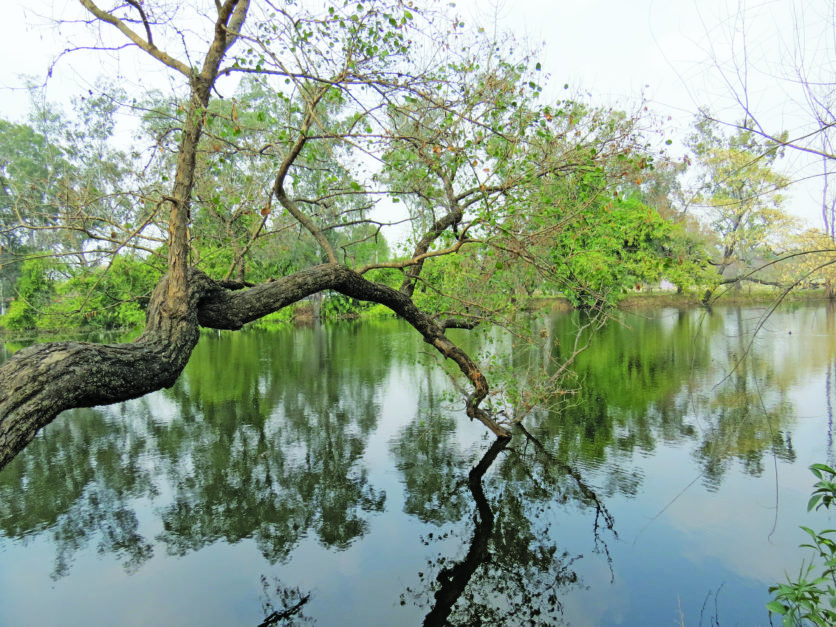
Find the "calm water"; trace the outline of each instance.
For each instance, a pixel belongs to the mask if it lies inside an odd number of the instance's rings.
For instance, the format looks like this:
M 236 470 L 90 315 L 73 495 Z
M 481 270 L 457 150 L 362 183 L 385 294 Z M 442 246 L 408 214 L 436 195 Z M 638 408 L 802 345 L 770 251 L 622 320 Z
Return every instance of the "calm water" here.
M 561 411 L 535 413 L 507 447 L 495 447 L 482 426 L 466 419 L 448 380 L 416 333 L 398 321 L 346 323 L 320 327 L 204 335 L 175 387 L 122 405 L 64 413 L 0 474 L 0 624 L 5 625 L 344 625 L 496 624 L 643 625 L 767 625 L 767 587 L 800 566 L 804 536 L 797 525 L 830 526 L 825 513 L 805 513 L 813 461 L 834 461 L 831 427 L 836 365 L 836 312 L 822 305 L 789 307 L 770 317 L 739 366 L 763 310 L 665 311 L 629 315 L 597 336 L 575 368 L 583 387 Z M 567 347 L 575 320 L 569 315 L 546 322 L 539 333 Z M 502 337 L 490 348 L 509 361 L 532 360 L 532 354 L 507 356 Z

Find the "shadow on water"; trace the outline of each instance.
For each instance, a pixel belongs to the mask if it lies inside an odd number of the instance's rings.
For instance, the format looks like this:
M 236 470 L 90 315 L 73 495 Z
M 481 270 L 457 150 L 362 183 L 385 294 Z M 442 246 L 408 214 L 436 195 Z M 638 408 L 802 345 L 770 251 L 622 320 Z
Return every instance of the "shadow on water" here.
M 602 552 L 611 561 L 603 532 L 610 532 L 615 539 L 614 519 L 593 489 L 586 484 L 575 470 L 555 459 L 536 438 L 522 428 L 518 428 L 519 436 L 525 440 L 520 451 L 504 439 L 495 440 L 462 480 L 463 467 L 450 468 L 447 484 L 453 492 L 469 494 L 469 498 L 458 498 L 458 507 L 442 516 L 444 522 L 458 523 L 450 535 L 462 539 L 446 547 L 428 566 L 438 570 L 434 578 L 419 572 L 425 588 L 408 590 L 400 596 L 402 605 L 409 596 L 417 606 L 430 608 L 423 620 L 424 626 L 502 624 L 559 624 L 562 611 L 561 597 L 566 590 L 579 585 L 579 578 L 571 566 L 583 556 L 559 552 L 553 535 L 546 530 L 537 530 L 526 517 L 525 496 L 491 486 L 487 495 L 484 484 L 486 475 L 504 454 L 503 465 L 511 466 L 541 485 L 542 513 L 553 506 L 564 507 L 572 497 L 580 498 L 580 506 L 594 508 L 595 514 L 592 525 L 596 551 Z M 266 617 L 259 627 L 316 623 L 303 612 L 313 593 L 288 586 L 276 578 L 271 584 L 262 575 L 263 595 L 262 610 Z M 451 432 L 442 423 L 436 445 Z M 466 546 L 464 558 L 454 560 L 451 556 Z M 415 468 L 414 464 L 401 464 L 406 473 Z M 435 537 L 430 533 L 425 543 L 429 545 Z M 574 490 L 565 491 L 561 488 L 574 484 Z M 422 496 L 432 495 L 432 488 Z
M 279 579 L 274 577 L 271 583 L 266 576 L 262 575 L 261 582 L 263 590 L 261 608 L 265 618 L 257 627 L 278 627 L 314 623 L 313 619 L 305 615 L 304 610 L 312 596 L 311 592 L 303 593 L 299 588 L 286 586 Z
M 463 560 L 441 570 L 436 577 L 438 588 L 434 594 L 435 604 L 422 623 L 427 626 L 445 625 L 454 605 L 462 595 L 476 570 L 490 559 L 489 541 L 493 533 L 495 520 L 493 512 L 485 496 L 482 484 L 482 479 L 488 469 L 502 450 L 506 447 L 509 441 L 505 439 L 497 439 L 484 456 L 468 475 L 468 487 L 476 505 L 477 513 L 474 519 L 475 528 L 468 552 Z

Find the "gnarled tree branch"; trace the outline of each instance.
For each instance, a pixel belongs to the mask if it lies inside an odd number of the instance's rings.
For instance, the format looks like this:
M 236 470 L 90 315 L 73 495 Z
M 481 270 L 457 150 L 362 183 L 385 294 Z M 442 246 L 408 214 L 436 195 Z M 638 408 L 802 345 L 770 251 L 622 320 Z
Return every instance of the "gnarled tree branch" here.
M 360 300 L 383 304 L 410 323 L 443 356 L 452 360 L 472 384 L 473 390 L 465 402 L 468 416 L 479 420 L 499 437 L 510 437 L 510 432 L 496 423 L 480 405 L 488 392 L 488 382 L 472 359 L 444 334 L 445 327 L 416 307 L 410 298 L 398 290 L 367 280 L 345 265 L 325 264 L 306 269 L 292 275 L 246 289 L 229 290 L 194 268 L 189 271 L 189 297 L 186 315 L 173 318 L 166 311 L 169 278 L 163 279 L 154 290 L 147 315 L 146 330 L 134 343 L 104 345 L 80 342 L 60 342 L 36 345 L 20 351 L 0 369 L 0 469 L 29 443 L 38 431 L 66 409 L 109 404 L 131 399 L 172 385 L 184 368 L 199 337 L 199 327 L 233 330 L 320 291 L 330 289 Z

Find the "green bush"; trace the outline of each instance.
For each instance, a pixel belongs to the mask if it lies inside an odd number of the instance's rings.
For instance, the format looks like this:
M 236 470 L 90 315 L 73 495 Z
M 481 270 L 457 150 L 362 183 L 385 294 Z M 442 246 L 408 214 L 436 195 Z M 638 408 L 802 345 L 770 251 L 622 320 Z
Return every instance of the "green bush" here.
M 390 309 L 384 305 L 376 303 L 361 313 L 363 318 L 374 319 L 382 319 L 391 317 L 395 317 L 396 314 Z
M 89 268 L 68 268 L 48 259 L 31 259 L 26 261 L 16 285 L 17 296 L 1 323 L 9 330 L 46 330 L 51 331 L 84 327 L 104 330 L 139 327 L 145 322 L 145 312 L 151 291 L 162 273 L 146 260 L 117 255 L 108 266 Z
M 9 310 L 3 318 L 2 325 L 11 330 L 28 330 L 36 327 L 40 311 L 46 306 L 54 291 L 54 284 L 50 274 L 52 267 L 51 260 L 46 258 L 33 258 L 25 261 L 20 275 L 15 286 L 17 294 L 15 300 L 11 303 Z
M 272 326 L 283 325 L 292 321 L 295 314 L 296 306 L 295 304 L 266 315 L 252 323 L 252 326 L 268 328 Z

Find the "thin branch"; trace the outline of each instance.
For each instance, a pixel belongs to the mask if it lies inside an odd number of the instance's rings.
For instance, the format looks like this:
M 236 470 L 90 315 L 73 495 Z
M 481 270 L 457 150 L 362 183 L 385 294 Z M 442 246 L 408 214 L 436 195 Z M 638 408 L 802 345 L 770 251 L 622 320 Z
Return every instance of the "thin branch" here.
M 162 63 L 187 77 L 191 76 L 192 72 L 191 68 L 186 64 L 173 57 L 160 49 L 150 41 L 150 31 L 148 34 L 149 40 L 145 40 L 138 35 L 119 18 L 101 9 L 91 0 L 79 0 L 82 5 L 91 13 L 100 20 L 110 24 L 117 28 L 137 46 Z

